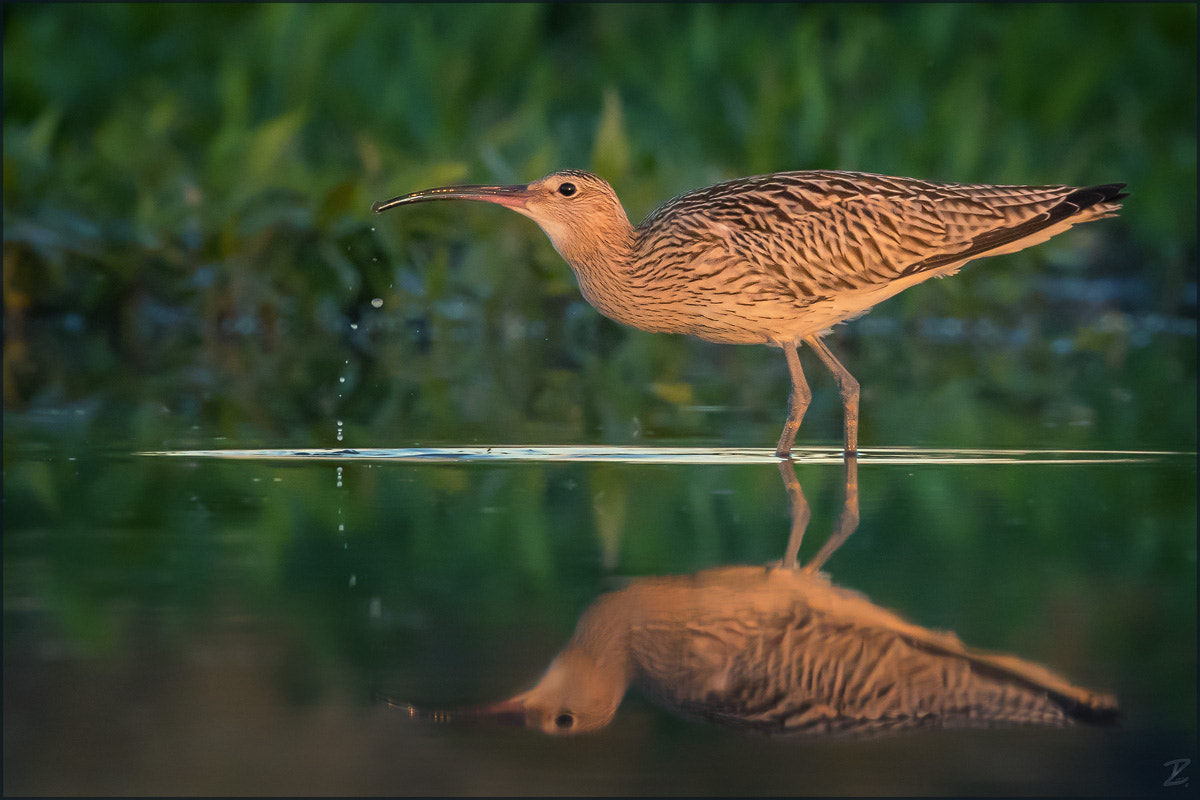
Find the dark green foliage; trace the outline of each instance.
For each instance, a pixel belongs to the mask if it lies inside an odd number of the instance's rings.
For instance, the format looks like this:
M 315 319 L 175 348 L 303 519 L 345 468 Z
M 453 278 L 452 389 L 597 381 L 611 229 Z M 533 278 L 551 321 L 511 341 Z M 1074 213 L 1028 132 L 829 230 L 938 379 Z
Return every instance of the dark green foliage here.
M 107 380 L 167 375 L 150 395 L 214 433 L 242 420 L 289 438 L 313 436 L 335 410 L 381 433 L 398 424 L 404 441 L 483 425 L 479 433 L 556 418 L 556 439 L 579 441 L 640 411 L 662 434 L 695 432 L 684 416 L 654 412 L 652 383 L 704 384 L 706 401 L 729 403 L 733 392 L 692 355 L 708 348 L 622 331 L 582 309 L 568 271 L 535 228 L 496 209 L 437 206 L 374 219 L 369 203 L 402 191 L 454 181 L 523 181 L 564 165 L 597 169 L 613 182 L 634 219 L 677 192 L 723 178 L 781 169 L 846 168 L 959 181 L 1129 183 L 1131 197 L 1119 221 L 1101 223 L 1025 255 L 974 267 L 966 277 L 907 293 L 872 313 L 903 320 L 883 358 L 913 363 L 913 331 L 926 316 L 991 317 L 1007 330 L 1037 301 L 1044 276 L 1126 280 L 1108 303 L 1124 313 L 1195 317 L 1195 9 L 1185 5 L 357 5 L 6 5 L 4 63 L 5 308 L 15 349 L 6 356 L 5 408 L 76 402 Z M 772 358 L 758 373 L 756 404 L 775 409 L 782 371 Z M 1103 309 L 1092 309 L 1062 336 L 1080 341 Z M 574 379 L 562 384 L 542 367 L 548 361 Z M 340 399 L 335 381 L 344 366 L 352 373 Z M 852 350 L 860 333 L 853 324 L 840 337 Z M 488 396 L 485 410 L 463 393 Z

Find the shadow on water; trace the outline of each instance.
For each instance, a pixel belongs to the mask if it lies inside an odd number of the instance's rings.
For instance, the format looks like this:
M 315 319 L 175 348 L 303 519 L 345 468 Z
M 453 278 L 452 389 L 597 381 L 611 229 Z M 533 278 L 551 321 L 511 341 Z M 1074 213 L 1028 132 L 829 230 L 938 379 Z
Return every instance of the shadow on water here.
M 872 735 L 922 727 L 988 727 L 1001 724 L 1063 726 L 1074 722 L 1111 723 L 1117 716 L 1117 698 L 1076 687 L 1043 666 L 1010 655 L 980 651 L 964 645 L 954 633 L 933 631 L 910 623 L 857 592 L 835 585 L 819 570 L 859 525 L 858 459 L 848 456 L 844 462 L 844 500 L 830 538 L 805 566 L 797 559 L 811 513 L 791 460 L 779 464 L 789 501 L 792 528 L 783 561 L 767 566 L 730 566 L 707 569 L 690 575 L 643 577 L 595 600 L 583 613 L 572 637 L 533 688 L 500 703 L 455 711 L 431 711 L 383 698 L 414 717 L 442 722 L 488 719 L 515 723 L 556 735 L 591 732 L 609 725 L 631 684 L 659 704 L 684 717 L 767 734 Z

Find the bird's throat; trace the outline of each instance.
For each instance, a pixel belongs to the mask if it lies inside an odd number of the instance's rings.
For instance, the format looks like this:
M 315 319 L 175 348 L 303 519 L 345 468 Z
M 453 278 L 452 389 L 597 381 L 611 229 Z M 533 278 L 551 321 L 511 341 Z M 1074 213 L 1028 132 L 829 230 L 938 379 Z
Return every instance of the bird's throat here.
M 571 268 L 576 277 L 584 298 L 601 313 L 619 322 L 633 324 L 629 318 L 629 306 L 636 302 L 637 292 L 631 281 L 634 261 L 635 231 L 625 220 L 623 228 L 615 225 L 611 231 L 572 231 L 568 234 L 556 236 L 551 230 L 545 230 L 556 249 Z

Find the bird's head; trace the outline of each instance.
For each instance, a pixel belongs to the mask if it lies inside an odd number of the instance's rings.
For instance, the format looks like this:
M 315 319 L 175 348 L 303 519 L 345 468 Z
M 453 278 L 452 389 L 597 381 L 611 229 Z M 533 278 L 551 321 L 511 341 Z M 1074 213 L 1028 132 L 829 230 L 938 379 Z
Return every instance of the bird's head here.
M 587 260 L 589 255 L 626 242 L 633 231 L 616 193 L 606 181 L 590 173 L 578 170 L 560 170 L 525 185 L 464 185 L 433 188 L 404 195 L 374 205 L 373 210 L 378 213 L 397 206 L 440 199 L 462 199 L 493 203 L 507 207 L 535 221 L 551 240 L 558 252 L 573 266 Z
M 603 669 L 602 665 L 578 649 L 568 648 L 555 659 L 535 687 L 504 702 L 451 712 L 420 710 L 408 705 L 408 712 L 413 716 L 443 722 L 470 720 L 492 720 L 520 725 L 558 736 L 596 731 L 607 725 L 612 719 L 627 687 L 628 681 L 624 674 Z

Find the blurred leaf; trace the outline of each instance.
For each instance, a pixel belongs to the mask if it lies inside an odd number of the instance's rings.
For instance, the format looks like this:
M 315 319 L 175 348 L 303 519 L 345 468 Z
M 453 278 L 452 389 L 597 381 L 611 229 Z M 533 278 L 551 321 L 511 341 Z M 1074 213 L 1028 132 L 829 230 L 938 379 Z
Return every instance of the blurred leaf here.
M 324 194 L 317 210 L 315 221 L 317 225 L 323 228 L 327 226 L 339 216 L 360 210 L 356 206 L 356 201 L 358 197 L 358 182 L 353 179 L 347 179 L 335 185 Z
M 61 107 L 52 104 L 44 110 L 29 128 L 25 141 L 28 157 L 37 161 L 47 160 L 51 154 L 51 147 L 54 138 L 59 129 L 63 116 Z
M 601 552 L 601 563 L 609 570 L 615 569 L 619 562 L 623 535 L 627 527 L 628 487 L 626 470 L 608 465 L 595 465 L 588 482 L 592 498 L 592 514 Z
M 688 405 L 694 402 L 693 386 L 689 383 L 681 382 L 656 381 L 651 384 L 651 390 L 655 396 L 669 403 L 676 405 Z
M 596 172 L 602 175 L 609 176 L 611 180 L 618 180 L 627 174 L 630 164 L 630 154 L 629 145 L 626 137 L 620 95 L 616 88 L 610 87 L 604 90 L 603 104 L 592 154 L 592 163 Z
M 247 148 L 246 165 L 249 171 L 246 177 L 255 180 L 263 180 L 277 170 L 281 161 L 290 155 L 297 135 L 305 123 L 306 114 L 303 109 L 295 109 L 261 125 L 251 135 Z

